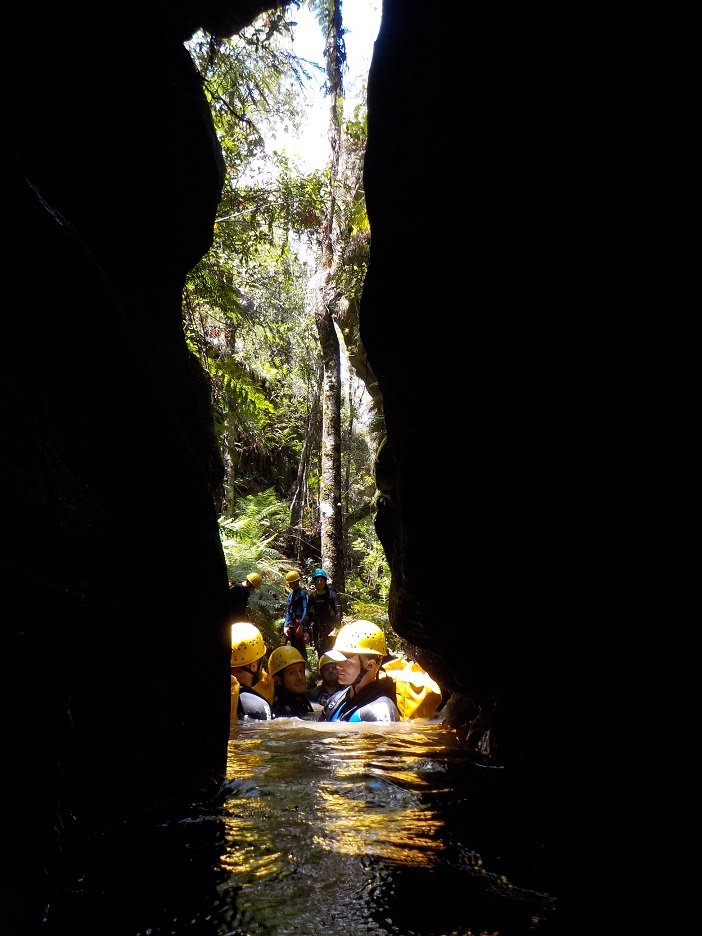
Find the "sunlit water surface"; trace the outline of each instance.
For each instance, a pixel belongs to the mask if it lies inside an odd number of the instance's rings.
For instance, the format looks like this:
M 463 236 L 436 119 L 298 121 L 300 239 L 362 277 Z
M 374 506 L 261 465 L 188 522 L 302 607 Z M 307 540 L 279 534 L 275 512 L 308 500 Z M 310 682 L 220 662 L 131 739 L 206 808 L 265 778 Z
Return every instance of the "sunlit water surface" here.
M 342 725 L 278 718 L 272 722 L 240 722 L 229 743 L 227 779 L 216 802 L 190 809 L 186 815 L 152 817 L 150 824 L 116 831 L 95 844 L 94 860 L 75 890 L 49 912 L 44 930 L 76 934 L 114 932 L 129 936 L 196 934 L 211 936 L 446 936 L 551 934 L 556 905 L 537 824 L 515 827 L 499 767 L 474 764 L 452 734 L 436 722 Z

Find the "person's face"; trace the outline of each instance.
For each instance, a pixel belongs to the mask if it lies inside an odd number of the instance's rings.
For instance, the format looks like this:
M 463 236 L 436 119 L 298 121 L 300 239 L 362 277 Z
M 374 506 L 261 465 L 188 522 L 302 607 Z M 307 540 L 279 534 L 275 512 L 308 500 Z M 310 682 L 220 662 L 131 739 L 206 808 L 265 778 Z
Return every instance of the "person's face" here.
M 336 662 L 338 681 L 342 686 L 347 686 L 354 682 L 354 681 L 361 671 L 361 661 L 359 655 L 348 655 L 345 660 Z
M 294 694 L 302 694 L 306 691 L 305 668 L 305 663 L 302 661 L 288 665 L 282 672 L 282 678 L 283 684 L 287 691 Z
M 323 682 L 328 683 L 337 681 L 338 672 L 336 663 L 332 662 L 323 665 L 320 670 L 320 675 Z
M 326 580 L 323 576 L 319 576 L 314 579 L 314 584 L 317 591 L 323 591 L 326 585 Z

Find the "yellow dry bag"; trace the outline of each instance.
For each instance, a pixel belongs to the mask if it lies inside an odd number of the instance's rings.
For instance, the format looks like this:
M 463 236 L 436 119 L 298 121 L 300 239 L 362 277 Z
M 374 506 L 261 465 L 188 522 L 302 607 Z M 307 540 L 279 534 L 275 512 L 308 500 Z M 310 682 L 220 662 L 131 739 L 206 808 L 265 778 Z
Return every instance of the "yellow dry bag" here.
M 416 718 L 432 719 L 441 702 L 442 696 L 440 687 L 418 663 L 397 657 L 382 666 L 388 675 L 396 681 L 397 704 L 402 720 L 408 720 Z

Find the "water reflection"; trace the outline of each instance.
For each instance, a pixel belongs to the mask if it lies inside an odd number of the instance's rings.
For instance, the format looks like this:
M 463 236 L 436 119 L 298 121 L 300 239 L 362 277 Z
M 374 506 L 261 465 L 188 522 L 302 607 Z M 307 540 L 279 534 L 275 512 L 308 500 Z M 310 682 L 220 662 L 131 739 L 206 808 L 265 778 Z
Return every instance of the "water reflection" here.
M 520 803 L 510 815 L 499 770 L 475 768 L 452 734 L 436 722 L 336 724 L 290 719 L 237 724 L 229 743 L 227 779 L 216 802 L 113 831 L 93 844 L 86 871 L 72 892 L 56 903 L 46 922 L 45 932 L 77 936 L 105 932 L 128 936 L 398 936 L 454 936 L 551 934 L 555 908 L 536 821 L 526 835 L 513 821 L 526 811 Z
M 232 933 L 255 935 L 269 933 L 312 936 L 333 932 L 419 936 L 478 933 L 533 932 L 544 924 L 553 899 L 485 869 L 481 855 L 470 844 L 469 810 L 460 810 L 461 793 L 457 781 L 468 760 L 450 733 L 434 722 L 353 725 L 292 720 L 240 724 L 231 740 L 225 807 L 227 848 L 221 863 L 230 876 L 227 886 L 239 889 Z M 465 901 L 466 889 L 482 893 L 471 919 L 471 904 Z

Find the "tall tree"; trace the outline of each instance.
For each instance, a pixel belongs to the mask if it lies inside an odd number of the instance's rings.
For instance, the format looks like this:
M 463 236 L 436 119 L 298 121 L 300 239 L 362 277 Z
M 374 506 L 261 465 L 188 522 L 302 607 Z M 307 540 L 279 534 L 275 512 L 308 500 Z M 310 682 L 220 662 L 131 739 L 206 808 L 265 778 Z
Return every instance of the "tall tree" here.
M 333 232 L 336 206 L 336 190 L 339 171 L 343 106 L 343 70 L 346 58 L 343 30 L 341 0 L 326 0 L 318 5 L 317 15 L 325 35 L 324 54 L 330 103 L 328 132 L 331 154 L 329 173 L 329 196 L 320 228 L 318 273 L 314 281 L 313 311 L 321 348 L 323 369 L 322 415 L 323 419 L 319 502 L 321 551 L 322 560 L 340 594 L 345 593 L 345 575 L 342 496 L 341 491 L 341 360 L 340 347 L 329 299 L 332 290 L 335 259 Z
M 192 348 L 209 372 L 226 475 L 222 509 L 229 516 L 238 497 L 274 486 L 281 495 L 290 497 L 295 528 L 318 516 L 317 503 L 309 504 L 308 467 L 312 458 L 316 471 L 320 432 L 318 373 L 322 364 L 306 350 L 318 344 L 305 290 L 312 270 L 312 250 L 302 251 L 300 246 L 317 244 L 320 221 L 328 187 L 324 172 L 301 173 L 283 154 L 269 148 L 270 127 L 282 124 L 295 131 L 304 117 L 304 88 L 309 77 L 304 64 L 290 50 L 292 25 L 276 10 L 230 39 L 213 40 L 199 33 L 188 46 L 201 71 L 228 168 L 214 232 L 214 246 L 189 275 L 184 296 L 185 328 Z M 298 465 L 304 466 L 300 484 Z
M 223 515 L 235 517 L 240 498 L 272 487 L 289 504 L 290 523 L 282 549 L 302 567 L 322 558 L 340 592 L 345 593 L 346 579 L 358 567 L 357 538 L 348 527 L 369 512 L 375 488 L 372 466 L 382 405 L 359 338 L 358 305 L 368 258 L 369 232 L 361 178 L 367 125 L 364 106 L 359 104 L 350 120 L 344 112 L 342 72 L 345 62 L 340 6 L 317 0 L 310 5 L 322 30 L 327 94 L 331 161 L 323 171 L 303 172 L 273 144 L 270 130 L 277 125 L 295 133 L 305 96 L 305 68 L 319 67 L 286 51 L 294 25 L 271 13 L 239 35 L 214 47 L 203 35 L 189 44 L 203 75 L 228 166 L 212 249 L 188 278 L 184 307 L 190 344 L 210 373 L 226 474 L 223 501 Z M 374 404 L 370 416 L 354 374 L 369 388 Z M 350 363 L 348 395 L 343 394 L 342 361 Z

